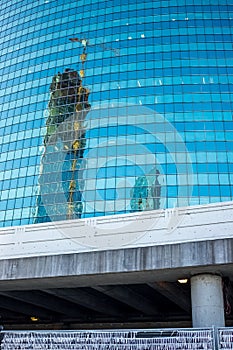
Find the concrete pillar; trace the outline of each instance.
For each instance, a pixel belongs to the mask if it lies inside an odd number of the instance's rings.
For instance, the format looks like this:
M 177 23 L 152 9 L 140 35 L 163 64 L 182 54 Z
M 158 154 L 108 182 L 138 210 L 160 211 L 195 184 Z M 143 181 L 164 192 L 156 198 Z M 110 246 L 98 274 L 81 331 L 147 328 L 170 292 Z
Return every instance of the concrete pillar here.
M 220 276 L 208 274 L 202 274 L 191 277 L 191 290 L 192 312 L 193 327 L 212 327 L 210 326 L 225 327 L 224 308 L 224 304 L 222 284 L 222 279 Z

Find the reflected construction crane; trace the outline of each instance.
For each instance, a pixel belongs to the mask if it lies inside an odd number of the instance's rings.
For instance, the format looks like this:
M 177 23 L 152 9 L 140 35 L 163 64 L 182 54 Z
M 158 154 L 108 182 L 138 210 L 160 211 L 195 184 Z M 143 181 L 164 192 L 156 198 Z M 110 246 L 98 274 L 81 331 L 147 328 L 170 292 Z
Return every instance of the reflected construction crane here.
M 83 47 L 83 51 L 81 55 L 80 54 L 80 59 L 82 63 L 82 68 L 79 72 L 80 75 L 83 79 L 85 76 L 85 74 L 84 65 L 86 61 L 87 57 L 87 46 L 89 43 L 90 42 L 86 39 L 72 38 L 68 39 L 72 42 L 77 42 L 81 43 Z
M 90 44 L 90 43 L 89 39 L 83 38 L 79 38 L 75 37 L 68 39 L 72 42 L 76 42 L 81 43 L 81 44 L 83 47 L 83 51 L 81 55 L 80 54 L 80 59 L 82 63 L 82 68 L 79 72 L 80 75 L 83 79 L 85 76 L 85 71 L 84 66 L 87 59 L 87 49 L 88 45 L 90 47 L 99 46 L 101 47 L 103 51 L 113 51 L 115 56 L 119 56 L 120 52 L 119 49 L 114 49 L 110 47 L 103 43 Z
M 87 58 L 87 47 L 100 46 L 104 51 L 111 50 L 117 57 L 119 54 L 119 50 L 110 48 L 103 43 L 91 44 L 90 43 L 89 39 L 83 38 L 79 38 L 76 37 L 68 39 L 74 43 L 80 43 L 83 48 L 81 55 L 79 56 L 82 66 L 79 72 L 79 74 L 82 79 L 80 82 L 80 86 L 78 89 L 76 111 L 79 114 L 83 114 L 84 105 L 87 111 L 90 107 L 88 103 L 88 97 L 90 92 L 87 88 L 83 86 L 83 78 L 85 78 L 85 65 Z M 74 194 L 77 189 L 76 180 L 76 169 L 80 151 L 81 144 L 80 143 L 80 133 L 84 138 L 84 131 L 83 121 L 84 123 L 84 118 L 78 123 L 74 123 L 74 130 L 77 134 L 74 139 L 72 146 L 73 159 L 72 161 L 71 170 L 72 174 L 69 185 L 68 206 L 67 218 L 69 219 L 73 218 L 74 208 Z

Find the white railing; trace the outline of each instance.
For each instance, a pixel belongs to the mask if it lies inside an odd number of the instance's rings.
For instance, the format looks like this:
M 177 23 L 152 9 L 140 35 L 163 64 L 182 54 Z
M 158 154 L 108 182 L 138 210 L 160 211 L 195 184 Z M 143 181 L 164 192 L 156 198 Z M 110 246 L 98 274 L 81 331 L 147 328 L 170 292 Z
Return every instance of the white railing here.
M 218 349 L 222 349 L 227 350 L 233 349 L 233 328 L 220 328 L 218 331 L 218 339 L 217 341 L 218 345 Z
M 165 330 L 133 330 L 125 331 L 121 330 L 117 331 L 27 331 L 20 331 L 2 332 L 1 350 L 14 350 L 18 349 L 25 350 L 53 349 L 68 350 L 74 349 L 85 350 L 171 350 L 175 349 L 184 350 L 189 350 L 193 349 L 204 350 L 215 349 L 214 333 L 214 329 L 169 329 Z

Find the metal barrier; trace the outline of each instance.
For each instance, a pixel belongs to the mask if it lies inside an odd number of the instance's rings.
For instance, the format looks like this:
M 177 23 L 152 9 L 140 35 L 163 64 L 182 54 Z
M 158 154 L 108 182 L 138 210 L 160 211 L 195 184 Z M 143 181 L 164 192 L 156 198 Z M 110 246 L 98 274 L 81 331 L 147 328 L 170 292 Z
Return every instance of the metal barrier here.
M 227 350 L 233 349 L 233 328 L 219 328 L 217 334 L 217 339 L 218 349 L 222 349 Z
M 1 350 L 14 350 L 18 349 L 25 350 L 53 349 L 68 350 L 74 349 L 85 350 L 170 350 L 176 349 L 189 350 L 193 349 L 204 350 L 215 349 L 214 333 L 214 329 L 165 329 L 161 330 L 135 330 L 125 331 L 121 330 L 117 331 L 62 331 L 3 331 L 1 334 Z

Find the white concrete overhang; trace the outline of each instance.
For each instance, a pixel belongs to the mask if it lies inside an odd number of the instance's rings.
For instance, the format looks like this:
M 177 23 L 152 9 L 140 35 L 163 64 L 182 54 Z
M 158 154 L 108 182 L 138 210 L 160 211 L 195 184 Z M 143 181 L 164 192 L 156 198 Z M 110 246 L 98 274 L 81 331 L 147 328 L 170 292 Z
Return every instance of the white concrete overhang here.
M 0 259 L 9 259 L 13 258 L 54 255 L 87 252 L 112 250 L 175 244 L 182 243 L 214 240 L 226 238 L 233 238 L 233 202 L 226 202 L 199 206 L 161 210 L 149 211 L 120 215 L 62 221 L 5 228 L 0 228 Z

